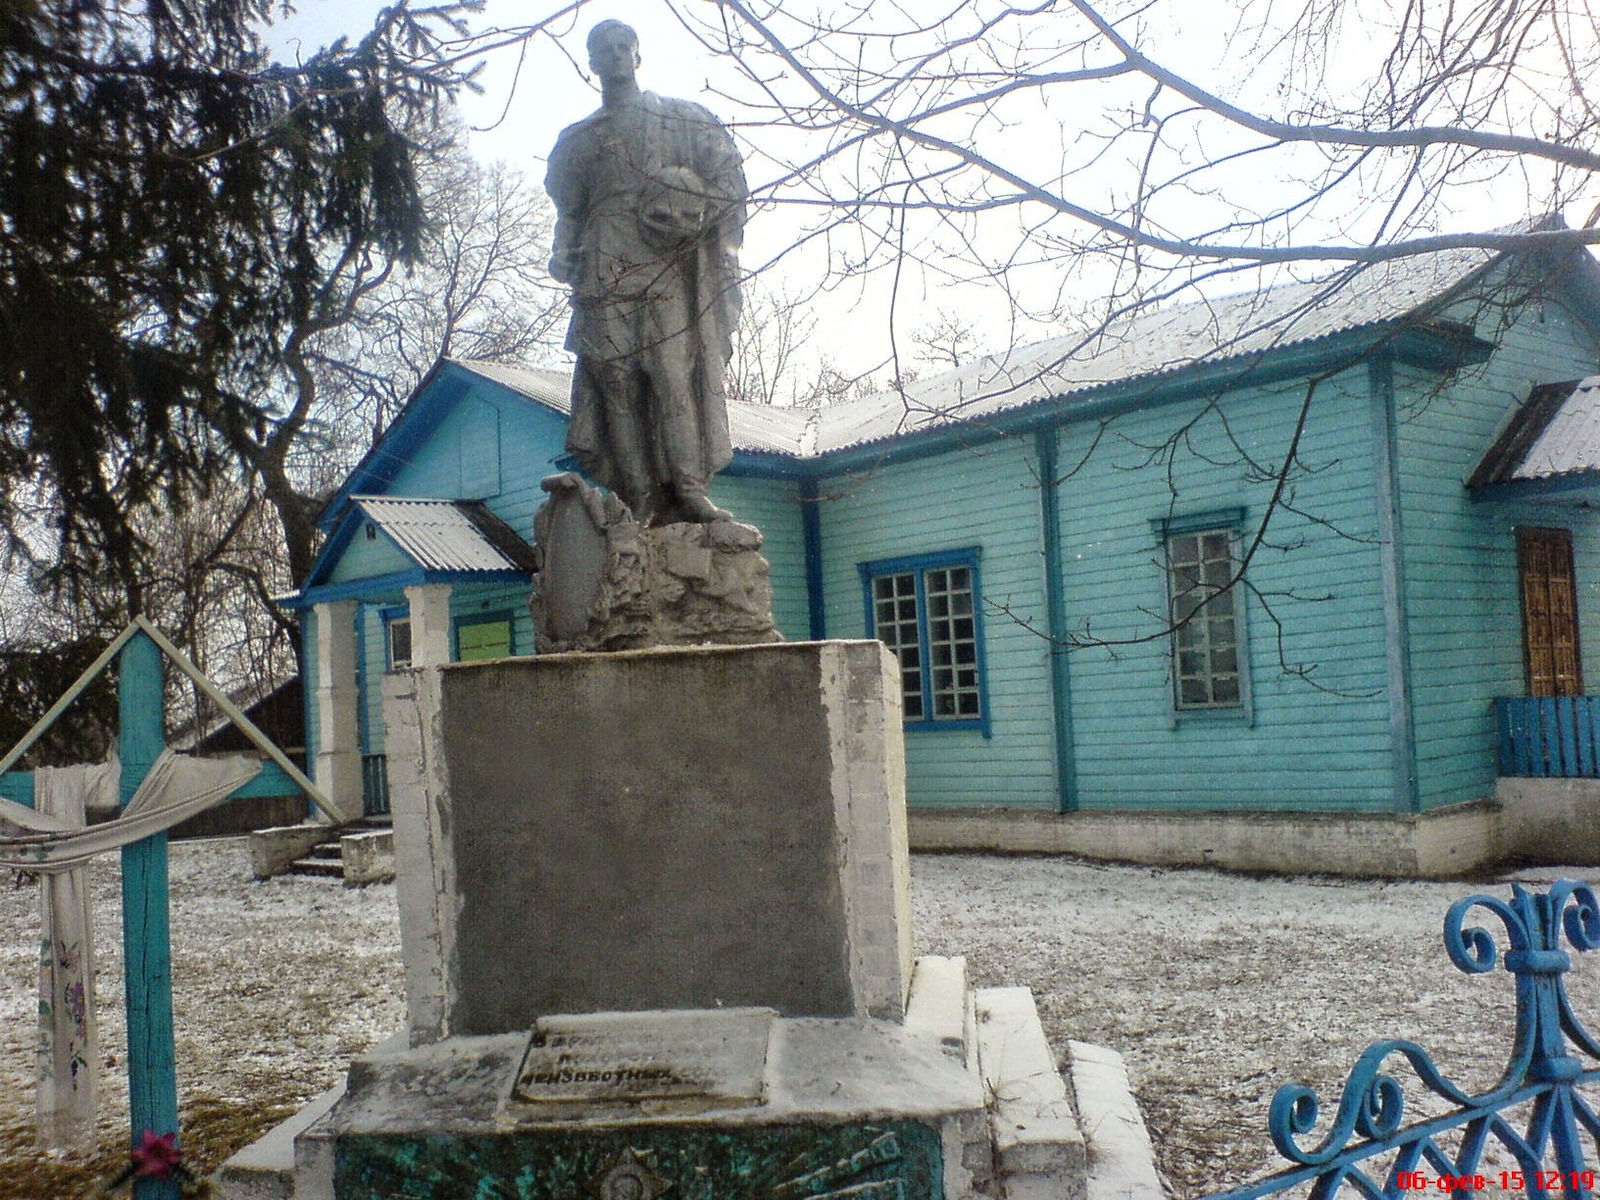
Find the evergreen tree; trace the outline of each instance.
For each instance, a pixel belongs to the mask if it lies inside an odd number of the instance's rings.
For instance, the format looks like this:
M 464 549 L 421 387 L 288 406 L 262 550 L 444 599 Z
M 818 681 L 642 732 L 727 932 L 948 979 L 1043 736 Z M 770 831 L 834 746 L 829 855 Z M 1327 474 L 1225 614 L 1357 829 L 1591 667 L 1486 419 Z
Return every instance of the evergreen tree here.
M 306 324 L 329 275 L 355 256 L 414 258 L 425 225 L 415 177 L 416 145 L 404 134 L 467 80 L 442 54 L 441 39 L 462 33 L 456 4 L 412 12 L 402 3 L 385 10 L 360 42 L 340 41 L 294 66 L 270 62 L 260 29 L 282 6 L 270 0 L 9 0 L 0 6 L 0 522 L 15 543 L 43 486 L 65 579 L 115 575 L 133 611 L 139 609 L 141 542 L 131 515 L 152 501 L 182 507 L 272 420 L 261 403 L 289 332 Z

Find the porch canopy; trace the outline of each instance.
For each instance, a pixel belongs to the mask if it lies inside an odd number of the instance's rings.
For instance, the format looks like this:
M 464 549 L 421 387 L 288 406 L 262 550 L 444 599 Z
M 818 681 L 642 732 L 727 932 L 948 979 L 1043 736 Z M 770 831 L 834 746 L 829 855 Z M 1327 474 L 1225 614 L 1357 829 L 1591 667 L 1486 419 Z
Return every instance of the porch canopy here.
M 1475 498 L 1496 499 L 1547 497 L 1566 492 L 1600 487 L 1600 374 L 1576 381 L 1537 385 L 1507 423 L 1466 483 Z
M 325 601 L 400 595 L 405 586 L 530 578 L 535 566 L 534 548 L 481 501 L 356 495 L 298 594 L 279 600 L 287 608 L 306 608 Z M 381 541 L 384 550 L 368 550 L 364 570 L 348 573 L 339 569 L 346 555 L 358 540 Z M 378 563 L 377 575 L 367 573 Z

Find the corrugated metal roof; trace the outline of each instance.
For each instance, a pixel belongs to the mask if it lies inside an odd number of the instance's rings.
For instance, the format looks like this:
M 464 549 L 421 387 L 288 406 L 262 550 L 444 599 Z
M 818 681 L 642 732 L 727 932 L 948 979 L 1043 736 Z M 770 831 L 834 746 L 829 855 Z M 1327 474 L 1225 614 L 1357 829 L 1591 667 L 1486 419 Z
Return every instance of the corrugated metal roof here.
M 354 496 L 352 502 L 408 556 L 426 571 L 475 571 L 532 570 L 533 549 L 480 502 L 376 496 Z
M 736 449 L 750 452 L 795 455 L 800 453 L 807 425 L 814 414 L 806 410 L 731 402 L 728 406 L 731 441 Z M 571 372 L 545 368 L 525 368 L 472 360 L 450 360 L 460 366 L 564 413 L 570 413 Z
M 520 367 L 480 360 L 446 359 L 483 377 L 499 383 L 519 393 L 565 413 L 570 411 L 571 371 L 547 368 Z
M 1260 289 L 1163 308 L 1140 307 L 1092 334 L 1071 333 L 1013 349 L 910 384 L 904 391 L 890 390 L 809 411 L 730 403 L 730 427 L 736 449 L 806 458 L 953 423 L 975 420 L 1046 401 L 1083 395 L 1110 384 L 1158 377 L 1201 363 L 1221 362 L 1309 342 L 1343 332 L 1405 321 L 1445 302 L 1499 256 L 1494 251 L 1469 247 L 1353 267 L 1316 281 Z M 569 373 L 464 361 L 458 364 L 566 413 L 569 409 Z M 1507 229 L 1523 230 L 1543 226 L 1534 220 Z
M 1600 374 L 1575 382 L 1536 386 L 1508 423 L 1467 483 L 1476 488 L 1511 482 L 1537 480 L 1600 472 Z
M 957 421 L 978 419 L 1038 402 L 1082 394 L 1115 382 L 1154 378 L 1203 362 L 1218 362 L 1312 341 L 1344 331 L 1398 321 L 1443 298 L 1495 258 L 1488 250 L 1460 250 L 1392 261 L 1310 282 L 1280 286 L 1160 309 L 1141 309 L 1093 334 L 1068 334 L 1015 349 L 909 385 L 903 394 L 892 390 L 823 409 L 815 453 L 825 453 Z

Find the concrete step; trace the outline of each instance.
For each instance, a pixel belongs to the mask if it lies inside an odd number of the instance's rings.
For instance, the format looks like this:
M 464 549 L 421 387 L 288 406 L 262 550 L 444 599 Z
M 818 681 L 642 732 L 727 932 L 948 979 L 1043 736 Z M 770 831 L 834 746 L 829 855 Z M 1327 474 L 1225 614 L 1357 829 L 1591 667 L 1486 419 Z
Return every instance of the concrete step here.
M 1087 1200 L 1165 1200 L 1171 1193 L 1164 1184 L 1156 1166 L 1152 1144 L 1140 1110 L 1134 1098 L 1122 1055 L 1109 1048 L 1071 1040 L 1069 1044 L 1069 1075 L 1081 1124 L 1086 1136 L 1088 1156 Z
M 371 883 L 391 881 L 394 877 L 394 849 L 392 829 L 386 825 L 367 828 L 359 828 L 344 834 L 337 845 L 344 880 L 347 886 L 363 886 Z
M 978 988 L 973 994 L 978 1064 L 987 1096 L 994 1151 L 994 1166 L 1005 1200 L 1088 1200 L 1088 1168 L 1085 1138 L 1043 1030 L 1031 990 L 1025 987 Z
M 293 861 L 285 873 L 297 875 L 330 878 L 343 880 L 344 871 L 342 862 L 336 858 L 331 860 L 307 857 Z
M 393 834 L 390 825 L 362 823 L 347 827 L 331 840 L 310 847 L 284 867 L 285 873 L 325 878 L 339 878 L 349 887 L 392 880 L 394 876 Z

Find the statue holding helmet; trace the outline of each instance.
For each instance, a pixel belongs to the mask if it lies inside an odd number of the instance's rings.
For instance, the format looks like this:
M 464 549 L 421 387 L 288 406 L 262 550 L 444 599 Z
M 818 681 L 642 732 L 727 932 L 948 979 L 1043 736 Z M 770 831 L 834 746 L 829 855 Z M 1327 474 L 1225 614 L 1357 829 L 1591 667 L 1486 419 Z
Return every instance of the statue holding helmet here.
M 641 59 L 634 29 L 615 20 L 599 23 L 588 36 L 589 63 L 602 84 L 602 108 L 562 132 L 550 157 L 545 187 L 558 212 L 551 274 L 571 287 L 572 311 L 567 347 L 577 355 L 567 449 L 589 476 L 612 491 L 645 525 L 707 523 L 730 518 L 706 496 L 711 477 L 731 460 L 724 377 L 740 306 L 736 255 L 742 239 L 747 193 L 741 158 L 728 132 L 703 105 L 641 91 L 635 75 Z
M 540 651 L 625 649 L 664 644 L 741 644 L 775 640 L 768 562 L 760 556 L 761 534 L 709 500 L 710 479 L 732 458 L 724 378 L 740 307 L 737 251 L 743 236 L 747 190 L 741 159 L 729 133 L 703 105 L 641 91 L 635 78 L 640 59 L 636 31 L 617 20 L 598 23 L 588 37 L 589 64 L 602 84 L 602 108 L 562 132 L 549 160 L 546 188 L 558 213 L 550 272 L 572 290 L 567 348 L 576 354 L 566 450 L 589 479 L 609 490 L 609 497 L 571 472 L 542 481 L 549 498 L 536 515 L 535 534 L 541 566 L 532 601 Z

